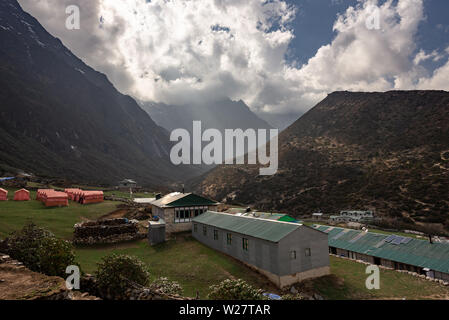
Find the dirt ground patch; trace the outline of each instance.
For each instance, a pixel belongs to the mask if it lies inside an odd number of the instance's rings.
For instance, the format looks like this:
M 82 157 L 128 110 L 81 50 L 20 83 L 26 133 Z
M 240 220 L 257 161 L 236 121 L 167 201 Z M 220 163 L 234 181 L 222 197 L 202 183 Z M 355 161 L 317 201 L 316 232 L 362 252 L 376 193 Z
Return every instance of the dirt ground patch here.
M 68 290 L 64 279 L 60 277 L 53 277 L 49 276 L 29 270 L 21 263 L 12 259 L 8 256 L 0 253 L 0 300 L 98 300 L 98 297 L 93 297 L 88 294 L 77 291 L 72 291 Z
M 62 278 L 54 277 L 49 277 L 42 274 L 36 273 L 29 270 L 24 267 L 12 266 L 3 263 L 0 267 L 0 300 L 32 300 L 49 298 L 56 295 L 61 294 L 65 291 L 65 283 Z
M 111 219 L 122 218 L 127 214 L 129 210 L 127 209 L 120 209 L 113 211 L 102 216 L 97 220 Z

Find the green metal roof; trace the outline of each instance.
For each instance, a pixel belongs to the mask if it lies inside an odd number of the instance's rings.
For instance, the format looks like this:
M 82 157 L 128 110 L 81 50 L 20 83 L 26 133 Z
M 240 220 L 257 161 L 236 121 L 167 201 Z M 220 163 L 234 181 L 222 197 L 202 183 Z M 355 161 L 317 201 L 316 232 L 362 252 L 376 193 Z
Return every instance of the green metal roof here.
M 298 221 L 294 218 L 290 216 L 286 215 L 285 215 L 279 219 L 278 220 L 278 221 L 289 222 L 296 222 Z
M 256 218 L 237 216 L 230 214 L 209 211 L 193 219 L 193 222 L 203 223 L 211 226 L 230 231 L 273 242 L 278 242 L 293 231 L 297 229 L 302 225 L 275 221 L 273 220 L 267 220 Z
M 430 242 L 406 237 L 401 237 L 406 239 L 407 243 L 394 244 L 390 242 L 384 241 L 391 236 L 389 235 L 346 229 L 336 227 L 322 226 L 317 225 L 315 228 L 328 234 L 328 238 L 329 246 L 364 254 L 397 262 L 429 269 L 445 273 L 449 273 L 449 244 L 445 243 L 436 243 L 430 244 Z

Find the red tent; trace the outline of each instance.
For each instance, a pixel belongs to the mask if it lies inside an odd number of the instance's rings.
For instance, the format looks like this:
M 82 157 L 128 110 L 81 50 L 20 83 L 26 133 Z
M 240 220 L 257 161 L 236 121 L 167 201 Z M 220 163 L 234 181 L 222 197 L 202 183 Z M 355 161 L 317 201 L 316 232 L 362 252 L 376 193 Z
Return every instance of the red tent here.
M 0 201 L 6 201 L 7 199 L 8 191 L 4 189 L 0 188 Z
M 29 201 L 30 199 L 30 193 L 29 191 L 25 189 L 21 189 L 21 190 L 16 191 L 14 195 L 14 200 L 17 201 Z

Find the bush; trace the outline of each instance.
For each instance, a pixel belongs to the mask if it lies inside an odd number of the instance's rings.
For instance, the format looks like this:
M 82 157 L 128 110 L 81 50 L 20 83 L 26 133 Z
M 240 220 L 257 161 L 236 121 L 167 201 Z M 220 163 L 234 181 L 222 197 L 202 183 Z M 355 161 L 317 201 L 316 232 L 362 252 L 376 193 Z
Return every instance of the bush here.
M 182 295 L 183 291 L 183 290 L 179 283 L 175 281 L 171 281 L 167 278 L 163 277 L 161 277 L 157 279 L 150 285 L 150 289 L 155 290 L 159 290 L 161 293 L 171 295 Z
M 128 288 L 130 288 L 135 284 L 142 286 L 147 286 L 149 282 L 149 273 L 144 263 L 135 257 L 124 255 L 112 254 L 102 258 L 102 262 L 98 263 L 98 268 L 96 274 L 98 288 L 103 298 L 112 299 L 126 299 L 125 295 Z
M 23 263 L 28 268 L 33 271 L 42 273 L 51 276 L 60 276 L 64 278 L 66 267 L 74 264 L 75 258 L 71 244 L 66 241 L 57 238 L 50 232 L 31 223 L 25 226 L 21 231 L 15 232 L 7 239 L 8 253 L 11 257 Z
M 214 300 L 266 300 L 266 296 L 263 296 L 263 291 L 255 288 L 250 285 L 241 279 L 235 280 L 227 279 L 216 285 L 210 287 L 211 292 L 209 293 L 208 298 Z
M 73 253 L 72 246 L 69 242 L 59 239 L 52 237 L 47 237 L 42 239 L 40 245 L 37 250 L 41 272 L 46 274 L 50 276 L 59 276 L 63 277 L 67 276 L 66 271 L 67 266 L 74 265 L 75 263 L 75 257 Z

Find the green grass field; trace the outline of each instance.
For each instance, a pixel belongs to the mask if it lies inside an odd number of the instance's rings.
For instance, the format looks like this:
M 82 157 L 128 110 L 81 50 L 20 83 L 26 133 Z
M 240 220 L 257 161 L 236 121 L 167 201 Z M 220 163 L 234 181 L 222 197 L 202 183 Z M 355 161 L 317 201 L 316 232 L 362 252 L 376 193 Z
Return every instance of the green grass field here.
M 54 208 L 48 208 L 41 202 L 34 200 L 37 192 L 31 191 L 31 201 L 13 201 L 14 193 L 15 189 L 9 189 L 8 197 L 9 201 L 0 201 L 0 237 L 3 238 L 12 232 L 20 229 L 27 223 L 32 222 L 53 232 L 56 236 L 66 239 L 72 239 L 73 233 L 73 228 L 74 224 L 85 219 L 95 219 L 107 213 L 114 211 L 119 202 L 106 201 L 102 203 L 85 205 L 70 201 L 68 207 Z
M 231 277 L 241 278 L 258 287 L 265 288 L 271 292 L 277 291 L 274 286 L 269 283 L 267 279 L 252 271 L 244 265 L 229 257 L 211 249 L 201 244 L 188 235 L 183 235 L 174 240 L 155 246 L 150 246 L 146 240 L 112 246 L 101 246 L 93 248 L 80 248 L 76 250 L 77 261 L 84 272 L 93 273 L 96 269 L 96 265 L 103 256 L 113 253 L 134 255 L 148 265 L 152 279 L 164 276 L 181 284 L 184 289 L 184 294 L 191 297 L 195 296 L 198 290 L 202 299 L 206 297 L 209 291 L 209 287 Z
M 328 299 L 405 299 L 409 300 L 424 299 L 449 299 L 449 288 L 442 285 L 391 270 L 380 269 L 380 290 L 368 290 L 365 285 L 365 281 L 369 275 L 365 273 L 367 265 L 344 259 L 330 256 L 331 268 L 331 273 L 336 276 L 319 278 L 313 281 L 314 286 L 322 295 Z

